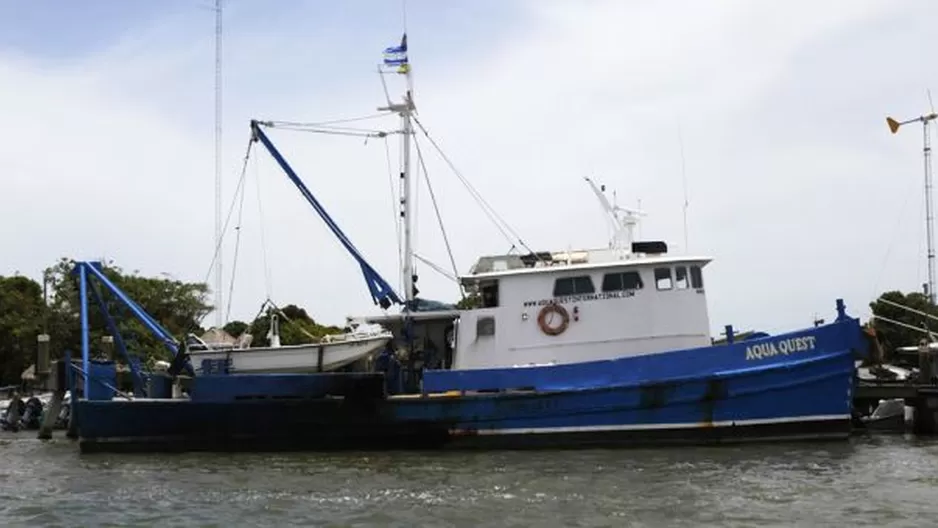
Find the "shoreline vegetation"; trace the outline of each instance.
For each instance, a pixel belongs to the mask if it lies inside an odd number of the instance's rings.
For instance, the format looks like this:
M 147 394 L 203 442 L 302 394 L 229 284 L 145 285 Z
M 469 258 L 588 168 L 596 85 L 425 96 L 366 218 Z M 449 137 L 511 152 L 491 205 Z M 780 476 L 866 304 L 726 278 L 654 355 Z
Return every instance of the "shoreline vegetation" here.
M 0 387 L 21 384 L 23 372 L 36 362 L 38 335 L 49 334 L 51 360 L 62 358 L 64 350 L 78 351 L 80 347 L 80 327 L 77 285 L 71 273 L 75 261 L 63 258 L 42 272 L 42 283 L 21 275 L 0 276 Z M 179 340 L 188 334 L 202 335 L 211 328 L 202 326 L 203 320 L 214 308 L 209 304 L 210 288 L 206 283 L 180 281 L 165 274 L 155 277 L 142 275 L 136 270 L 127 272 L 112 261 L 102 263 L 105 274 Z M 115 319 L 129 351 L 149 364 L 168 359 L 168 353 L 120 303 L 104 295 L 107 309 Z M 937 317 L 938 311 L 923 293 L 888 291 L 869 304 L 874 314 L 918 328 L 922 328 L 926 318 L 879 301 L 885 299 Z M 280 309 L 290 322 L 280 325 L 281 343 L 285 345 L 307 343 L 324 336 L 343 332 L 345 328 L 317 323 L 304 308 L 290 303 Z M 889 362 L 896 347 L 917 345 L 925 334 L 905 327 L 874 320 L 865 324 L 873 330 L 885 355 L 882 360 Z M 252 321 L 230 321 L 221 329 L 235 339 L 248 331 L 252 336 L 251 346 L 268 346 L 269 320 L 266 313 L 261 313 Z M 106 325 L 98 309 L 89 310 L 91 347 L 101 350 Z M 478 297 L 471 294 L 456 304 L 460 308 L 472 308 Z M 737 336 L 744 336 L 759 329 L 738 331 Z
M 38 335 L 49 334 L 51 359 L 61 359 L 64 350 L 80 351 L 80 325 L 77 283 L 71 272 L 74 267 L 74 260 L 63 258 L 42 272 L 42 283 L 22 275 L 0 276 L 0 387 L 21 384 L 23 372 L 36 362 Z M 155 277 L 142 275 L 136 270 L 127 272 L 112 261 L 102 263 L 104 274 L 179 340 L 190 333 L 202 336 L 212 325 L 203 326 L 205 316 L 214 310 L 209 302 L 210 288 L 204 283 L 179 281 L 165 274 Z M 103 297 L 108 311 L 115 320 L 130 353 L 151 365 L 158 360 L 169 360 L 168 352 L 120 302 L 105 293 Z M 280 324 L 280 340 L 283 345 L 306 343 L 324 336 L 343 332 L 343 327 L 318 324 L 304 308 L 290 304 L 279 308 L 290 322 Z M 251 346 L 268 346 L 269 321 L 266 313 L 261 313 L 252 321 L 231 320 L 221 328 L 235 339 L 247 331 L 252 335 Z M 105 321 L 97 309 L 89 309 L 91 345 L 93 349 L 101 349 L 102 339 L 107 333 Z

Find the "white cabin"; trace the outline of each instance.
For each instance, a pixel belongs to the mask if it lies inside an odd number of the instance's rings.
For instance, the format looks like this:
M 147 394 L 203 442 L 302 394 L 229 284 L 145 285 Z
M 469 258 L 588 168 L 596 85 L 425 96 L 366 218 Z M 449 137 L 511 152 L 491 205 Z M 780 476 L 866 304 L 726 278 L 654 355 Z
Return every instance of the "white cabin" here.
M 558 253 L 541 253 L 526 256 L 510 255 L 481 258 L 468 276 L 460 277 L 463 284 L 476 290 L 482 297 L 482 307 L 459 313 L 452 369 L 471 369 L 582 362 L 711 345 L 708 313 L 702 269 L 712 259 L 708 257 L 668 256 L 663 242 L 642 242 L 649 253 L 634 253 L 608 249 Z

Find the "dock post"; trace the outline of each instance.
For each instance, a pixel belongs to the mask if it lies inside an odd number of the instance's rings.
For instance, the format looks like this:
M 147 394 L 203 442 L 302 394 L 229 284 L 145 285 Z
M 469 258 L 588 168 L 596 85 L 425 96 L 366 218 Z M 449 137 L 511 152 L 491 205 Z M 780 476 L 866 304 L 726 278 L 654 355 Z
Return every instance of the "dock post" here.
M 59 415 L 64 398 L 65 386 L 65 379 L 63 374 L 65 371 L 65 366 L 64 361 L 60 360 L 53 363 L 54 367 L 49 373 L 52 377 L 51 386 L 53 393 L 49 405 L 43 414 L 43 417 L 38 434 L 39 440 L 48 440 L 52 439 L 52 432 Z
M 914 407 L 914 428 L 913 432 L 917 435 L 935 435 L 938 431 L 938 394 L 929 391 L 923 393 L 915 400 Z
M 928 340 L 922 339 L 919 345 L 919 382 L 926 385 L 932 384 L 935 376 L 935 364 L 933 354 Z
M 76 439 L 79 437 L 78 428 L 77 404 L 79 395 L 77 388 L 76 376 L 73 368 L 71 352 L 67 350 L 63 353 L 65 358 L 64 374 L 66 386 L 70 394 L 70 411 L 66 436 L 71 439 Z

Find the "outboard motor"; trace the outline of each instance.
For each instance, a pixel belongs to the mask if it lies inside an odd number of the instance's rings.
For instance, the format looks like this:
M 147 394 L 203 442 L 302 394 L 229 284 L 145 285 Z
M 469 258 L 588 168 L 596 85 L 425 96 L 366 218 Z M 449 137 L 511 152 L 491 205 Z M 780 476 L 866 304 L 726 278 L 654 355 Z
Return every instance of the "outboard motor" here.
M 20 421 L 20 427 L 29 430 L 34 430 L 40 427 L 43 410 L 43 404 L 37 397 L 33 396 L 28 399 L 25 404 L 25 410 Z
M 56 419 L 55 426 L 53 426 L 57 429 L 66 429 L 69 423 L 71 411 L 71 405 L 64 401 L 59 413 Z
M 19 430 L 20 426 L 20 420 L 25 411 L 25 405 L 18 395 L 13 395 L 5 414 L 0 421 L 0 429 L 7 431 L 11 431 L 15 432 Z

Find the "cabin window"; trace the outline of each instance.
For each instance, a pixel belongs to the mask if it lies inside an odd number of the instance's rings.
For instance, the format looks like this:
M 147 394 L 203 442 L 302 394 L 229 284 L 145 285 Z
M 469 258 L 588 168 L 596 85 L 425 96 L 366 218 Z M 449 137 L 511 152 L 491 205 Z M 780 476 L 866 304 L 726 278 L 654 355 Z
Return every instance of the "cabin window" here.
M 604 276 L 602 284 L 602 292 L 608 292 L 630 290 L 635 290 L 643 288 L 643 283 L 640 274 L 634 271 L 627 272 L 609 273 Z
M 499 286 L 497 281 L 493 282 L 482 284 L 480 288 L 481 298 L 481 308 L 491 308 L 498 307 L 499 303 Z
M 691 266 L 690 271 L 691 287 L 695 289 L 699 289 L 703 288 L 703 284 L 701 268 L 698 266 Z
M 683 266 L 675 267 L 675 287 L 678 289 L 684 289 L 688 288 L 688 281 L 687 268 Z
M 669 290 L 673 288 L 672 279 L 672 275 L 671 268 L 656 268 L 654 271 L 654 275 L 656 286 L 658 290 Z
M 495 318 L 491 316 L 484 316 L 478 318 L 476 322 L 476 331 L 477 337 L 488 336 L 495 336 Z
M 578 276 L 572 277 L 560 278 L 556 280 L 553 292 L 554 297 L 595 293 L 595 289 L 592 280 L 590 276 Z

